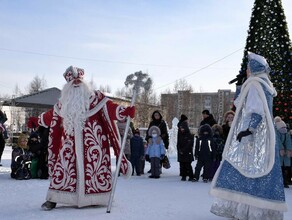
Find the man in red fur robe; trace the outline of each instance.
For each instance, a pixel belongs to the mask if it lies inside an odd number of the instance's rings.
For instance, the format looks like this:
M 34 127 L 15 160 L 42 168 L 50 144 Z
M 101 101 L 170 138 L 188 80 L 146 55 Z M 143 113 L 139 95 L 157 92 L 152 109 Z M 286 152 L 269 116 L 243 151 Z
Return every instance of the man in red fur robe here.
M 49 156 L 49 162 L 48 163 L 51 180 L 45 203 L 41 206 L 45 210 L 50 210 L 56 207 L 57 203 L 67 204 L 79 207 L 94 205 L 107 205 L 112 187 L 112 178 L 111 165 L 110 146 L 112 146 L 116 155 L 119 155 L 121 146 L 120 136 L 115 121 L 123 121 L 127 116 L 134 117 L 135 107 L 124 107 L 113 102 L 109 99 L 101 92 L 92 90 L 88 84 L 83 80 L 84 70 L 79 68 L 70 66 L 63 75 L 67 82 L 63 89 L 58 103 L 49 111 L 41 114 L 38 120 L 38 124 L 45 127 L 50 127 L 50 133 L 48 150 Z M 132 170 L 131 165 L 123 154 L 121 166 L 121 173 L 127 176 L 131 176 Z

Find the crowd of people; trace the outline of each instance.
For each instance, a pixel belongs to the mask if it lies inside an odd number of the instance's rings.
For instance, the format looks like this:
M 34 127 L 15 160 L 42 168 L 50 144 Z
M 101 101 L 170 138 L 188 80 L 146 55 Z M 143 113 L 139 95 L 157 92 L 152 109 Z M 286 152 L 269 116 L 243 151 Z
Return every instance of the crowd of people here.
M 48 179 L 49 175 L 48 174 L 48 129 L 42 127 L 38 127 L 38 129 L 28 134 L 28 132 L 24 132 L 19 135 L 18 140 L 16 144 L 13 148 L 11 158 L 11 178 L 18 180 L 27 180 L 32 178 L 34 179 L 38 178 L 39 179 Z
M 208 110 L 203 110 L 202 115 L 203 119 L 197 133 L 191 133 L 188 123 L 188 119 L 186 115 L 182 114 L 178 124 L 177 147 L 177 158 L 180 168 L 179 175 L 184 182 L 188 176 L 190 181 L 197 182 L 201 177 L 204 182 L 211 182 L 222 160 L 222 155 L 224 147 L 235 113 L 231 110 L 226 112 L 224 116 L 224 121 L 222 125 L 217 124 L 216 120 Z M 146 138 L 141 137 L 139 128 L 129 129 L 126 140 L 124 151 L 126 158 L 131 162 L 132 168 L 132 175 L 140 176 L 144 173 L 145 161 L 151 163 L 151 158 L 157 158 L 159 165 L 152 163 L 151 167 L 158 167 L 159 173 L 152 174 L 151 169 L 148 172 L 151 178 L 159 177 L 161 173 L 162 164 L 168 148 L 164 143 L 163 137 L 168 138 L 168 133 L 165 121 L 162 120 L 162 116 L 159 111 L 155 111 L 152 116 L 152 120 L 149 125 Z M 11 176 L 16 179 L 28 179 L 33 178 L 48 179 L 48 156 L 47 152 L 49 132 L 49 129 L 39 125 L 38 130 L 32 131 L 30 135 L 26 133 L 21 134 L 12 154 L 12 162 L 11 167 L 12 171 Z M 291 167 L 292 147 L 291 134 L 285 122 L 278 116 L 274 118 L 277 137 L 277 143 L 279 146 L 279 152 L 284 182 L 284 187 L 288 188 L 291 183 Z M 15 172 L 21 168 L 28 169 L 30 174 L 25 177 L 18 177 Z M 124 136 L 125 122 L 117 122 L 121 138 Z M 158 136 L 160 145 L 153 147 L 153 139 L 157 139 Z M 157 125 L 153 125 L 153 121 L 157 120 L 155 114 L 160 116 L 156 116 L 161 121 Z M 19 155 L 22 155 L 26 160 L 20 161 Z M 197 161 L 193 170 L 192 162 L 196 160 Z M 208 121 L 209 116 L 212 120 Z M 162 126 L 161 130 L 158 126 Z M 162 135 L 161 131 L 165 132 Z
M 178 125 L 177 150 L 177 157 L 180 167 L 180 175 L 182 181 L 186 181 L 186 177 L 189 177 L 188 181 L 196 182 L 200 180 L 201 177 L 204 183 L 211 182 L 222 160 L 222 156 L 226 139 L 228 135 L 235 112 L 231 111 L 226 112 L 224 116 L 223 124 L 219 125 L 209 110 L 206 109 L 202 111 L 202 120 L 199 125 L 197 133 L 192 134 L 188 125 L 188 117 L 184 114 L 181 115 Z M 196 162 L 193 170 L 192 163 L 195 159 Z
M 24 179 L 37 178 L 46 179 L 50 176 L 50 183 L 45 203 L 41 206 L 45 210 L 54 209 L 59 202 L 79 207 L 94 205 L 106 205 L 112 189 L 112 179 L 110 150 L 112 146 L 116 157 L 122 153 L 121 166 L 119 172 L 127 177 L 133 175 L 140 176 L 144 174 L 145 162 L 150 162 L 149 178 L 159 179 L 162 173 L 162 167 L 170 168 L 167 155 L 169 144 L 169 136 L 167 126 L 160 111 L 156 110 L 152 113 L 145 139 L 140 136 L 140 130 L 132 124 L 127 135 L 125 129 L 127 118 L 133 118 L 135 114 L 135 106 L 125 107 L 116 103 L 104 96 L 102 92 L 91 89 L 88 83 L 83 80 L 84 70 L 76 67 L 70 66 L 63 75 L 66 81 L 59 100 L 52 109 L 43 113 L 37 118 L 30 118 L 29 126 L 33 131 L 29 134 L 22 133 L 19 137 L 17 146 L 13 148 L 11 166 L 11 177 L 19 180 Z M 268 76 L 270 70 L 266 61 L 263 57 L 249 52 L 249 60 L 247 74 L 247 78 L 235 100 L 236 112 L 230 110 L 225 113 L 223 123 L 219 124 L 208 109 L 202 110 L 202 120 L 196 133 L 192 133 L 189 127 L 187 115 L 182 114 L 177 125 L 177 160 L 179 164 L 179 174 L 182 181 L 199 182 L 201 177 L 204 183 L 212 182 L 210 194 L 216 197 L 210 211 L 218 216 L 240 219 L 282 219 L 283 213 L 286 209 L 284 189 L 291 185 L 291 165 L 292 149 L 291 132 L 288 126 L 279 116 L 273 117 L 271 112 L 272 104 L 272 98 L 276 93 Z M 0 136 L 5 138 L 5 129 L 0 126 Z M 126 138 L 124 152 L 121 152 L 122 140 Z M 3 149 L 1 144 L 0 153 L 0 162 Z

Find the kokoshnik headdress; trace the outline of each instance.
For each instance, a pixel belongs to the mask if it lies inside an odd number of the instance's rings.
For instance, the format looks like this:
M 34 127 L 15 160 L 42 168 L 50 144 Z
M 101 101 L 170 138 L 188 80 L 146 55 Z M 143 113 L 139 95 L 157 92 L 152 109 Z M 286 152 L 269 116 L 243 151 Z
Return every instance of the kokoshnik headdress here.
M 269 65 L 264 57 L 251 52 L 248 52 L 248 68 L 250 69 L 251 75 L 256 75 L 264 73 L 269 74 L 271 70 L 269 66 Z

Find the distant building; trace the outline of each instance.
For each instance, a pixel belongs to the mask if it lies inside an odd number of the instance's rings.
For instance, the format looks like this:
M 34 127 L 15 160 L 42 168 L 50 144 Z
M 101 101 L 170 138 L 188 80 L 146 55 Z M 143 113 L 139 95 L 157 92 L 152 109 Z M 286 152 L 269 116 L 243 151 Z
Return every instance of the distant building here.
M 164 114 L 164 118 L 170 125 L 173 118 L 176 117 L 179 119 L 181 114 L 187 115 L 190 127 L 194 128 L 198 127 L 202 119 L 202 115 L 201 113 L 204 109 L 208 109 L 210 112 L 218 122 L 221 125 L 223 118 L 225 112 L 231 109 L 233 104 L 233 100 L 235 93 L 230 90 L 218 90 L 218 92 L 206 93 L 192 93 L 188 90 L 185 91 L 179 91 L 176 93 L 165 94 L 161 94 L 161 106 L 163 110 Z

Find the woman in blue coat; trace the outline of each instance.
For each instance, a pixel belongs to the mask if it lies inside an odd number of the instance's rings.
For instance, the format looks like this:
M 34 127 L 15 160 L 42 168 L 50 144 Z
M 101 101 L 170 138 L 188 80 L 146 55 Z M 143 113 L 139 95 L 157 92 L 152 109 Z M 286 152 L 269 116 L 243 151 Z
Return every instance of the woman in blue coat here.
M 276 96 L 276 92 L 269 78 L 270 68 L 265 58 L 253 53 L 248 53 L 248 58 L 247 79 L 242 86 L 241 91 L 238 97 L 235 101 L 236 109 L 236 114 L 229 133 L 225 146 L 223 154 L 223 160 L 213 179 L 211 187 L 210 194 L 216 197 L 211 208 L 211 212 L 217 215 L 229 218 L 254 220 L 258 219 L 267 220 L 283 220 L 283 211 L 287 211 L 281 170 L 278 151 L 276 143 L 276 138 L 272 110 L 273 96 Z

